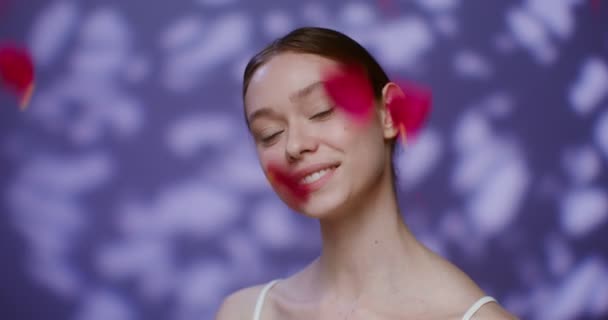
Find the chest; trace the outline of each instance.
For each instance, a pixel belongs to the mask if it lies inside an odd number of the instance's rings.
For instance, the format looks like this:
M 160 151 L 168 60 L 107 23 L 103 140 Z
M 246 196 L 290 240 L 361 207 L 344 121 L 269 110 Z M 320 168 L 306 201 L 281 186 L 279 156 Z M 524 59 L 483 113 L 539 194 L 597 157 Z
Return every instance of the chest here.
M 265 313 L 259 320 L 325 320 L 409 320 L 407 319 L 418 320 L 422 319 L 429 320 L 462 320 L 462 314 L 458 311 L 442 310 L 442 308 L 432 308 L 432 306 L 425 306 L 410 308 L 406 307 L 398 308 L 391 310 L 383 310 L 368 308 L 360 306 L 353 307 L 347 306 L 340 307 L 336 306 L 328 306 L 323 308 L 311 306 L 278 304 L 271 303 Z

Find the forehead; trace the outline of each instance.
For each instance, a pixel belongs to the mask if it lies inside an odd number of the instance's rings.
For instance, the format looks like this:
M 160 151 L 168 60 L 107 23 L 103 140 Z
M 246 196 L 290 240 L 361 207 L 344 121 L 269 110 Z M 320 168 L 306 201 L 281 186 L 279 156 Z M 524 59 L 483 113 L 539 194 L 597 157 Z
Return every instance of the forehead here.
M 273 57 L 258 69 L 253 75 L 249 84 L 245 98 L 245 102 L 246 112 L 250 113 L 262 107 L 277 105 L 282 105 L 290 102 L 289 98 L 292 94 L 305 87 L 311 84 L 322 80 L 323 72 L 329 68 L 336 65 L 336 62 L 328 58 L 312 54 L 292 53 L 282 53 Z

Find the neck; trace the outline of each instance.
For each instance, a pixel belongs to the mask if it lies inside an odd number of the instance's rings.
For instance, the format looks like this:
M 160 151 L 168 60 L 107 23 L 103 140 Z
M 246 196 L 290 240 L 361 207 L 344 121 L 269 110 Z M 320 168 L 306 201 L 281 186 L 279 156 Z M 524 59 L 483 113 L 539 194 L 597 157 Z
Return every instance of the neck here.
M 323 292 L 327 292 L 331 299 L 347 301 L 357 300 L 363 292 L 367 296 L 386 296 L 388 290 L 399 290 L 386 285 L 392 283 L 397 279 L 403 279 L 407 270 L 412 268 L 414 263 L 421 254 L 421 246 L 412 235 L 402 220 L 390 177 L 384 177 L 390 181 L 380 182 L 380 186 L 363 199 L 355 204 L 347 214 L 343 214 L 331 220 L 321 220 L 320 225 L 323 242 L 322 252 L 317 264 L 316 273 Z

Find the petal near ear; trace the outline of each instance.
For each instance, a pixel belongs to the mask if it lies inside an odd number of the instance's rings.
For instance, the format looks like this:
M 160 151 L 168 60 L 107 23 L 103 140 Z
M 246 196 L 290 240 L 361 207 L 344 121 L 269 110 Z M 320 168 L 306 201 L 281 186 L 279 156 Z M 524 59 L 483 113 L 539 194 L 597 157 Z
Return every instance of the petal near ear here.
M 415 137 L 426 121 L 431 109 L 432 97 L 431 91 L 414 83 L 402 81 L 400 85 L 389 86 L 385 87 L 385 104 L 391 116 L 394 127 L 398 128 L 398 133 L 404 142 Z

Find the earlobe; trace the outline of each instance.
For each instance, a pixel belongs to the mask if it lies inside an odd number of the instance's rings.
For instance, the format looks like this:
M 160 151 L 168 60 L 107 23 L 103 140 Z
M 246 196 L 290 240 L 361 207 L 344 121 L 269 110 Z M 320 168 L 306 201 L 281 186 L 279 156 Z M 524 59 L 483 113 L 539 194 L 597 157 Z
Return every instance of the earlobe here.
M 398 96 L 402 96 L 404 94 L 400 87 L 392 82 L 388 82 L 384 87 L 382 93 L 382 99 L 380 111 L 380 115 L 382 123 L 384 136 L 387 139 L 392 139 L 398 136 L 399 130 L 395 125 L 391 114 L 389 106 L 392 101 Z

